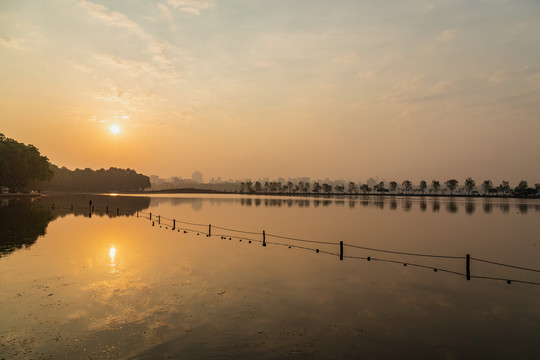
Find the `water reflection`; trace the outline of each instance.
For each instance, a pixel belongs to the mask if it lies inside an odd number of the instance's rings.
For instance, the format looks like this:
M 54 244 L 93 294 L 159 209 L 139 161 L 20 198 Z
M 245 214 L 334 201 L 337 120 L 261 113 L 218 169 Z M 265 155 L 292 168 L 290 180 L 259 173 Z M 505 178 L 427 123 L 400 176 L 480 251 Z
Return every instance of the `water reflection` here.
M 416 211 L 438 213 L 441 209 L 450 214 L 457 214 L 461 211 L 468 215 L 474 215 L 479 208 L 485 214 L 490 214 L 495 210 L 508 215 L 512 206 L 516 206 L 516 212 L 524 214 L 528 212 L 540 212 L 540 199 L 478 198 L 456 197 L 418 197 L 396 196 L 345 196 L 333 198 L 324 196 L 314 197 L 279 197 L 257 196 L 233 196 L 217 198 L 199 198 L 192 196 L 177 198 L 152 197 L 152 205 L 190 206 L 194 211 L 200 211 L 204 205 L 239 204 L 245 207 L 274 207 L 278 208 L 285 207 L 290 208 L 297 207 L 301 208 L 318 207 L 339 207 L 347 205 L 348 209 L 354 210 L 358 207 L 395 210 L 399 209 L 405 212 Z
M 150 204 L 150 198 L 140 197 L 106 196 L 101 195 L 52 195 L 31 199 L 2 199 L 2 206 L 0 206 L 0 257 L 5 256 L 16 250 L 32 246 L 40 236 L 44 236 L 49 223 L 59 218 L 63 218 L 70 215 L 89 217 L 93 215 L 101 217 L 134 216 L 138 210 L 143 210 L 148 208 Z

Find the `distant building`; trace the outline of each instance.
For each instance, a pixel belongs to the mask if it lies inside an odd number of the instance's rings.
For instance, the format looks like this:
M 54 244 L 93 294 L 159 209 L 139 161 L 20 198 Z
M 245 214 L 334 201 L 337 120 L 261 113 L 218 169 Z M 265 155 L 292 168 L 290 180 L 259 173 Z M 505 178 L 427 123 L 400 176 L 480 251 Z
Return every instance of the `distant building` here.
M 195 171 L 192 175 L 192 180 L 197 182 L 202 183 L 203 181 L 203 174 L 199 171 Z

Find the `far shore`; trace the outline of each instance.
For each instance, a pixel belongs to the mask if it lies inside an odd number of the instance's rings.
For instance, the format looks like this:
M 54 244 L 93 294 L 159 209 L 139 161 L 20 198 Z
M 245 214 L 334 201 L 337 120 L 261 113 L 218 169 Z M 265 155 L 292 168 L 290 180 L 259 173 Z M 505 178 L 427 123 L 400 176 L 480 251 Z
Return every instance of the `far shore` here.
M 397 196 L 418 197 L 431 197 L 484 198 L 521 198 L 538 199 L 540 198 L 540 194 L 528 197 L 517 196 L 513 194 L 496 194 L 492 195 L 480 194 L 439 194 L 428 193 L 422 194 L 416 193 L 412 194 L 398 193 L 391 193 L 387 192 L 381 193 L 376 193 L 372 192 L 366 193 L 332 193 L 328 194 L 324 193 L 316 193 L 312 192 L 304 193 L 274 192 L 238 192 L 224 191 L 190 188 L 183 188 L 181 189 L 167 189 L 159 190 L 137 191 L 121 192 L 125 194 L 220 194 L 239 195 L 262 196 L 306 197 L 349 197 L 370 196 L 393 197 Z
M 508 198 L 531 199 L 540 199 L 540 194 L 526 197 L 513 194 L 496 194 L 492 195 L 478 194 L 439 194 L 427 193 L 423 194 L 419 193 L 408 194 L 402 193 L 391 193 L 387 192 L 381 193 L 375 193 L 371 192 L 367 193 L 313 193 L 315 192 L 303 193 L 275 192 L 240 192 L 190 188 L 184 188 L 180 189 L 165 189 L 161 190 L 129 191 L 92 192 L 82 191 L 44 191 L 40 193 L 4 193 L 0 194 L 0 198 L 31 198 L 40 197 L 43 195 L 68 194 L 102 194 L 106 193 L 122 195 L 122 194 L 137 195 L 162 194 L 205 194 L 228 195 L 266 196 L 301 197 L 334 198 L 346 198 L 367 196 L 384 197 L 407 197 L 430 198 L 434 197 L 443 198 Z

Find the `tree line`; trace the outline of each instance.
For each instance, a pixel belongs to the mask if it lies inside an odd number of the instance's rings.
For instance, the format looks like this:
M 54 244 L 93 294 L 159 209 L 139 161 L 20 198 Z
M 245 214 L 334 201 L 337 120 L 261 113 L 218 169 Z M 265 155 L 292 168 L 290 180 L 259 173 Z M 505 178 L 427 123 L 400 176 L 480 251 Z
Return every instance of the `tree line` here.
M 70 170 L 64 167 L 60 168 L 54 165 L 51 165 L 54 174 L 50 181 L 44 182 L 40 185 L 42 190 L 55 191 L 77 191 L 100 192 L 141 191 L 146 188 L 150 188 L 150 180 L 148 176 L 138 173 L 134 170 L 128 168 L 124 169 L 112 167 L 106 170 L 105 169 L 93 170 L 89 168 L 83 169 Z
M 27 192 L 31 190 L 76 191 L 94 192 L 125 191 L 138 191 L 150 187 L 150 178 L 142 174 L 138 174 L 135 170 L 114 168 L 94 170 L 88 168 L 83 170 L 77 169 L 73 171 L 64 167 L 60 168 L 50 163 L 48 158 L 40 154 L 39 150 L 32 145 L 26 145 L 0 134 L 0 186 L 9 188 L 9 192 Z
M 430 185 L 424 180 L 420 181 L 419 185 L 415 187 L 410 180 L 404 180 L 400 187 L 396 181 L 391 181 L 387 184 L 380 182 L 371 187 L 367 184 L 357 184 L 351 181 L 346 190 L 344 185 L 332 185 L 325 183 L 314 182 L 313 184 L 301 181 L 295 184 L 291 182 L 284 183 L 280 182 L 270 182 L 266 181 L 263 185 L 260 181 L 253 182 L 251 181 L 241 182 L 240 193 L 302 193 L 306 194 L 310 193 L 343 194 L 359 194 L 384 193 L 403 194 L 408 195 L 413 193 L 428 194 L 439 194 L 448 192 L 453 196 L 458 188 L 461 193 L 469 195 L 475 195 L 479 194 L 475 180 L 469 177 L 465 181 L 463 187 L 459 189 L 459 181 L 455 179 L 449 179 L 443 183 L 446 189 L 442 188 L 440 180 L 432 180 Z M 516 187 L 512 188 L 509 182 L 503 180 L 500 185 L 495 186 L 491 180 L 484 180 L 481 185 L 482 190 L 484 195 L 499 195 L 532 196 L 540 194 L 540 183 L 536 183 L 534 187 L 529 187 L 528 182 L 524 180 L 520 181 Z

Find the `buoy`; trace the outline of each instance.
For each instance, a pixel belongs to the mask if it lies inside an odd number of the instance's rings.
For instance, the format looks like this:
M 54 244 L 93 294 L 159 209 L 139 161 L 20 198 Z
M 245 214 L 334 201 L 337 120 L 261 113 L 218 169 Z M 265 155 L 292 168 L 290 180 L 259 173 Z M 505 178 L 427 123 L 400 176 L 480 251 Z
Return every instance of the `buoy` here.
M 367 260 L 370 261 L 371 261 L 371 259 L 368 255 Z
M 316 253 L 319 253 L 319 249 L 316 249 Z

